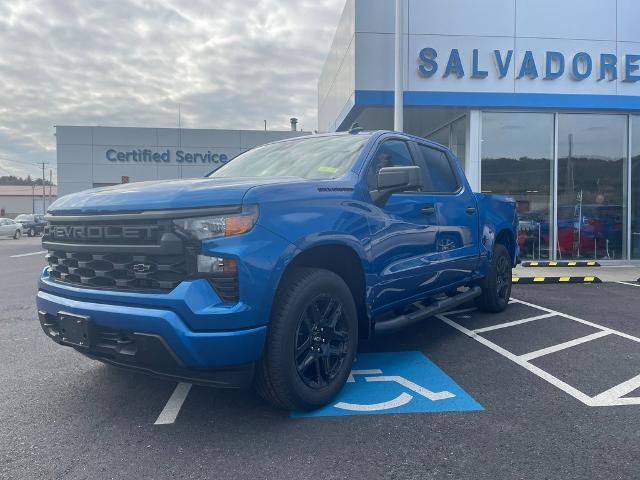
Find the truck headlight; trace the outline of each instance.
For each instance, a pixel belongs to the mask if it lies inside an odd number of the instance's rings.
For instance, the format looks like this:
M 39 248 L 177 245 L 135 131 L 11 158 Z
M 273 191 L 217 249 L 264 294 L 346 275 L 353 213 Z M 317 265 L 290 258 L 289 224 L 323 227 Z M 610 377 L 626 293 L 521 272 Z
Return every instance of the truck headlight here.
M 194 238 L 200 240 L 237 235 L 245 233 L 251 230 L 257 221 L 258 215 L 258 207 L 255 205 L 242 206 L 242 212 L 234 214 L 215 216 L 197 217 L 178 219 L 173 220 L 173 223 L 181 230 L 185 232 Z

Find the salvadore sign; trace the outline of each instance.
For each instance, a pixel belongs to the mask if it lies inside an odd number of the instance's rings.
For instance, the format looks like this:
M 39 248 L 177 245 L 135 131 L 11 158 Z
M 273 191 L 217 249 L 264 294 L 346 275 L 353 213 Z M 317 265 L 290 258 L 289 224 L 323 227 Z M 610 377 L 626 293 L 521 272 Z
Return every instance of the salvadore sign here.
M 168 164 L 172 163 L 183 164 L 224 164 L 230 160 L 229 156 L 224 153 L 215 153 L 211 151 L 194 153 L 183 150 L 176 150 L 168 149 L 160 151 L 153 151 L 149 149 L 136 149 L 124 151 L 113 149 L 108 149 L 105 153 L 106 158 L 109 162 L 118 163 L 162 164 Z
M 510 75 L 510 71 L 514 69 L 516 79 L 534 79 L 555 80 L 565 76 L 577 81 L 583 81 L 591 78 L 600 81 L 619 81 L 631 83 L 640 81 L 640 55 L 628 54 L 619 57 L 612 53 L 598 53 L 578 52 L 570 55 L 556 51 L 536 52 L 526 49 L 516 61 L 514 50 L 502 50 L 484 51 L 473 49 L 469 58 L 464 58 L 456 47 L 445 52 L 441 52 L 430 46 L 419 51 L 418 74 L 423 78 L 442 77 L 484 79 L 492 76 L 501 79 Z

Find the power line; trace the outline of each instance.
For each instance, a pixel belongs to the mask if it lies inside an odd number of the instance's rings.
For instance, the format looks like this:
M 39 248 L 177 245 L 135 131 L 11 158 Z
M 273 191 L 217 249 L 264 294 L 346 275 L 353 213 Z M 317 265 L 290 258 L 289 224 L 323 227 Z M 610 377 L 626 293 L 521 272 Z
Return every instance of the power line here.
M 23 165 L 24 166 L 30 166 L 32 165 L 28 163 L 23 161 L 15 160 L 4 157 L 0 157 L 0 161 L 5 161 Z M 38 165 L 41 163 L 39 162 L 36 164 Z M 54 166 L 53 166 L 53 168 L 58 168 Z

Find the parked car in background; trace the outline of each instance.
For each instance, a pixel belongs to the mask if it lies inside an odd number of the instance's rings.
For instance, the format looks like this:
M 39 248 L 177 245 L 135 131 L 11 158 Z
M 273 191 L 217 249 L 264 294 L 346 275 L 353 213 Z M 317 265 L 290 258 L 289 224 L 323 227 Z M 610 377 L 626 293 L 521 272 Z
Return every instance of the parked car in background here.
M 21 238 L 23 232 L 23 228 L 21 224 L 14 221 L 14 220 L 7 218 L 0 218 L 0 237 L 11 237 L 15 239 Z
M 42 234 L 45 226 L 46 222 L 43 215 L 39 214 L 21 214 L 16 217 L 15 221 L 21 224 L 23 228 L 23 232 L 27 234 L 30 238 L 31 237 Z
M 623 220 L 624 210 L 622 206 L 618 205 L 584 204 L 564 204 L 558 206 L 558 239 L 556 247 L 558 259 L 585 258 L 618 259 L 622 256 L 623 244 Z M 522 258 L 530 258 L 534 259 L 549 258 L 550 223 L 548 210 L 520 214 L 518 230 L 518 244 Z
M 551 249 L 550 244 L 550 213 L 548 209 L 520 214 L 518 232 L 518 243 L 520 250 L 521 258 L 540 259 L 550 258 Z M 563 218 L 562 206 L 559 208 L 558 233 L 558 239 L 556 248 L 559 258 L 571 258 L 574 244 L 575 219 L 573 217 Z
M 575 206 L 576 230 L 576 246 L 579 245 L 580 256 L 597 258 L 618 259 L 623 255 L 623 224 L 624 208 L 619 205 L 584 204 Z

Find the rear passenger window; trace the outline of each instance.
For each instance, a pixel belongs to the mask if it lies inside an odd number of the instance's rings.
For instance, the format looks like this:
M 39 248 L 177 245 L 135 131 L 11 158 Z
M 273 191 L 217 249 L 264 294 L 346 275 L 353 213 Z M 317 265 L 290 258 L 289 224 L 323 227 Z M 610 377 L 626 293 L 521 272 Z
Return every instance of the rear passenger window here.
M 459 184 L 450 162 L 444 152 L 433 148 L 422 145 L 417 145 L 422 154 L 427 170 L 427 180 L 423 192 L 434 193 L 453 193 L 459 190 Z
M 377 187 L 377 175 L 380 169 L 386 167 L 409 166 L 415 165 L 412 158 L 406 143 L 400 140 L 387 140 L 379 147 L 372 161 L 367 174 L 367 182 L 370 190 L 375 190 Z

